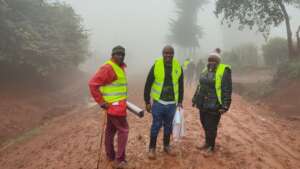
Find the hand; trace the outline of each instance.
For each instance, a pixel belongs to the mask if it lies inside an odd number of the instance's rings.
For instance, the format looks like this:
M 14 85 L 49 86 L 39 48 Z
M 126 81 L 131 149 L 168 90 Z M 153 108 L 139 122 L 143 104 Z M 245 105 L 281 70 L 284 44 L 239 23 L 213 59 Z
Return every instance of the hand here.
M 228 109 L 226 108 L 222 108 L 220 109 L 219 110 L 220 114 L 225 114 L 226 113 Z
M 178 106 L 181 110 L 183 107 L 182 103 L 178 103 L 177 106 L 177 108 Z
M 103 109 L 106 110 L 109 108 L 109 104 L 107 103 L 103 103 L 99 106 Z
M 146 104 L 145 108 L 146 106 L 146 111 L 150 113 L 151 113 L 151 109 L 152 107 L 150 103 Z
M 192 107 L 196 107 L 196 103 L 193 102 L 192 105 Z

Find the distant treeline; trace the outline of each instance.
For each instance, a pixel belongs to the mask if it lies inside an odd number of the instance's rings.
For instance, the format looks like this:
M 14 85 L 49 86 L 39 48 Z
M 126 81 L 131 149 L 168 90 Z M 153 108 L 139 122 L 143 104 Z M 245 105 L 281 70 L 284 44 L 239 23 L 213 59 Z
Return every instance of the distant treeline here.
M 42 0 L 0 0 L 0 65 L 10 65 L 14 67 L 29 67 L 36 73 L 41 76 L 46 76 L 50 73 L 59 69 L 69 67 L 73 67 L 77 66 L 84 61 L 88 54 L 88 38 L 87 33 L 82 25 L 80 16 L 75 13 L 71 6 L 64 3 L 54 2 L 56 3 L 49 3 Z

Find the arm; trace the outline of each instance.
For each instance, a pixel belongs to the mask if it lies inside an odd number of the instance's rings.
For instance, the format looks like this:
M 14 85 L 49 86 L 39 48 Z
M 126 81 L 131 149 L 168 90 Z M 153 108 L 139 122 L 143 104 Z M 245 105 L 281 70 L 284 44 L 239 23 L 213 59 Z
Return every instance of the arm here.
M 193 106 L 197 105 L 197 102 L 200 90 L 200 81 L 199 84 L 198 84 L 195 92 L 193 96 L 192 101 Z
M 104 86 L 111 83 L 117 79 L 116 75 L 110 65 L 103 65 L 90 80 L 89 82 L 89 86 L 90 92 L 96 102 L 100 105 L 104 104 L 105 103 L 102 95 L 99 89 L 102 86 Z
M 231 103 L 232 87 L 232 83 L 231 70 L 227 68 L 224 73 L 224 75 L 222 81 L 222 96 L 223 108 L 225 108 L 226 112 L 230 107 Z
M 152 67 L 147 77 L 147 78 L 144 90 L 144 100 L 146 104 L 150 104 L 150 94 L 153 82 L 154 82 L 154 66 L 152 66 Z
M 184 92 L 184 75 L 182 67 L 181 69 L 182 73 L 179 79 L 179 92 L 178 103 L 181 104 L 182 104 L 183 100 Z

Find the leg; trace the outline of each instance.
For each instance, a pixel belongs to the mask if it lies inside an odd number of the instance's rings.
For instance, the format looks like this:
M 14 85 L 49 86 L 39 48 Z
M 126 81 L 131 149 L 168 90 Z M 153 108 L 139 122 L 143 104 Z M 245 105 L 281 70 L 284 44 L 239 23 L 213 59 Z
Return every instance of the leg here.
M 164 147 L 168 147 L 170 143 L 170 137 L 172 133 L 173 125 L 173 121 L 176 110 L 176 104 L 171 104 L 173 105 L 169 105 L 165 106 L 165 108 L 163 113 L 163 117 L 164 133 L 164 138 L 163 143 L 164 141 Z
M 107 121 L 105 135 L 105 146 L 107 158 L 110 160 L 114 160 L 115 159 L 114 142 L 114 137 L 116 133 L 117 130 L 113 124 L 111 120 L 112 117 L 108 115 L 107 117 Z
M 152 117 L 153 117 L 151 129 L 150 140 L 149 149 L 155 149 L 156 147 L 156 142 L 159 131 L 162 125 L 162 106 L 160 103 L 156 102 L 154 102 L 152 108 Z
M 127 119 L 126 117 L 114 117 L 112 121 L 114 125 L 117 129 L 118 133 L 118 141 L 117 139 L 118 145 L 118 149 L 116 158 L 118 162 L 120 162 L 125 161 L 126 157 L 125 153 L 126 151 L 126 147 L 128 139 L 129 128 L 128 124 Z
M 205 142 L 202 146 L 198 147 L 200 150 L 207 148 L 209 143 L 208 142 L 208 136 L 207 123 L 208 119 L 207 121 L 207 116 L 208 112 L 204 111 L 201 111 L 199 112 L 200 116 L 200 121 L 202 125 L 204 133 L 205 138 Z
M 220 114 L 212 114 L 208 113 L 207 118 L 208 122 L 207 120 L 207 128 L 208 140 L 209 146 L 211 146 L 213 151 L 215 145 L 215 138 L 216 140 L 218 126 L 221 116 Z

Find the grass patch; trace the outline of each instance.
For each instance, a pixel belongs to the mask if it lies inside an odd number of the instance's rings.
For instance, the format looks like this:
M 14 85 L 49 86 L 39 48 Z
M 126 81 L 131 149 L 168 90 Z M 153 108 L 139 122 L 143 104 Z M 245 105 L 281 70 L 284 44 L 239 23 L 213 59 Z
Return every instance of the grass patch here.
M 6 141 L 1 145 L 0 152 L 1 152 L 8 148 L 9 147 L 18 143 L 20 143 L 31 138 L 39 133 L 40 133 L 40 127 L 35 127 L 37 128 L 34 128 L 12 139 L 10 139 Z
M 266 97 L 270 95 L 275 91 L 275 87 L 270 83 L 272 82 L 259 82 L 257 83 L 249 83 L 245 84 L 239 83 L 235 83 L 234 86 L 235 91 L 236 91 L 242 96 L 248 99 L 254 100 Z

